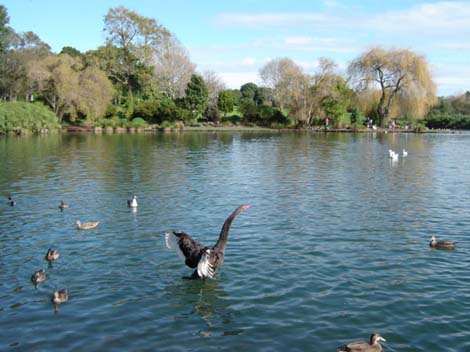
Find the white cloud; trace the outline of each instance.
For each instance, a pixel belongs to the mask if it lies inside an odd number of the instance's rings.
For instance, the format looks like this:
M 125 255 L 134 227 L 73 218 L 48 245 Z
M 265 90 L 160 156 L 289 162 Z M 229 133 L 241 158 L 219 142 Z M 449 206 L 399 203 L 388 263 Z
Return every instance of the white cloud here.
M 332 19 L 329 15 L 322 13 L 305 13 L 299 12 L 301 13 L 225 13 L 219 14 L 216 18 L 216 23 L 225 26 L 242 26 L 247 27 L 270 26 L 276 26 L 297 25 L 300 23 L 313 23 L 322 24 L 331 23 Z
M 219 74 L 224 82 L 228 88 L 233 89 L 239 89 L 244 83 L 252 82 L 258 85 L 260 84 L 258 72 L 221 72 Z
M 256 64 L 257 60 L 254 58 L 250 57 L 246 57 L 241 60 L 241 64 L 245 66 L 252 66 Z
M 391 11 L 376 14 L 369 24 L 377 29 L 393 33 L 399 32 L 431 38 L 436 35 L 441 36 L 453 35 L 469 37 L 470 31 L 470 2 L 444 1 L 445 2 L 419 4 L 405 10 Z
M 316 67 L 316 60 L 321 57 L 329 57 L 336 61 L 343 70 L 351 60 L 362 52 L 374 46 L 407 48 L 428 58 L 433 70 L 440 95 L 452 94 L 457 91 L 467 90 L 470 64 L 470 1 L 457 1 L 423 2 L 398 9 L 393 9 L 384 3 L 371 9 L 358 4 L 353 8 L 347 8 L 335 0 L 323 0 L 321 11 L 307 12 L 300 12 L 297 7 L 295 12 L 239 13 L 224 13 L 217 16 L 216 23 L 221 26 L 233 27 L 246 32 L 245 42 L 223 47 L 219 52 L 224 51 L 226 57 L 234 52 L 249 52 L 251 55 L 237 61 L 229 60 L 231 65 L 223 64 L 224 59 L 220 56 L 221 71 L 232 81 L 243 76 L 239 72 L 252 72 L 248 80 L 253 81 L 257 71 L 267 60 L 261 57 L 289 57 L 303 67 L 306 72 L 313 72 Z M 458 70 L 443 69 L 444 64 L 460 68 Z M 234 72 L 232 77 L 229 72 Z

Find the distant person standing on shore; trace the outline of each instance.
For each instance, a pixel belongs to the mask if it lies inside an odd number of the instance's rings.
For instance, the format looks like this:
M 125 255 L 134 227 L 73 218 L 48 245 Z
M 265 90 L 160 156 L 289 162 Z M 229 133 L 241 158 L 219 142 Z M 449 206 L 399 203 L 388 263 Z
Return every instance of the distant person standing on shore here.
M 327 116 L 325 119 L 325 130 L 327 130 L 329 125 L 329 119 Z

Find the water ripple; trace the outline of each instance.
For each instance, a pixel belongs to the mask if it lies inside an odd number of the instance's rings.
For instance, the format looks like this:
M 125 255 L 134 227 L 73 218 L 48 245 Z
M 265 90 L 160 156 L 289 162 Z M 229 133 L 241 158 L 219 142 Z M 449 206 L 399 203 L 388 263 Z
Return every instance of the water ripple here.
M 467 157 L 470 135 L 376 135 L 285 133 L 185 133 L 154 135 L 69 135 L 0 140 L 0 187 L 17 199 L 17 207 L 0 204 L 0 350 L 36 351 L 99 350 L 232 351 L 239 348 L 254 351 L 328 351 L 354 339 L 366 339 L 371 332 L 380 331 L 386 338 L 385 351 L 449 351 L 469 351 L 468 332 L 470 304 L 469 243 L 467 228 L 469 162 Z M 226 216 L 239 204 L 250 204 L 250 210 L 239 215 L 232 226 L 224 265 L 215 281 L 182 280 L 193 272 L 164 246 L 164 231 L 185 230 L 204 245 L 214 245 Z M 432 250 L 427 246 L 431 235 L 459 242 L 455 251 Z M 55 315 L 50 299 L 52 290 L 67 287 L 71 297 Z M 31 274 L 42 267 L 47 270 L 48 280 L 36 288 L 30 281 Z M 409 156 L 393 164 L 387 158 L 388 149 L 409 149 Z M 75 221 L 100 220 L 100 226 L 95 231 L 77 231 Z M 49 268 L 43 257 L 48 248 L 58 248 L 62 257 Z M 135 193 L 140 198 L 137 212 L 129 211 L 125 202 Z M 56 207 L 61 199 L 72 204 L 62 212 Z

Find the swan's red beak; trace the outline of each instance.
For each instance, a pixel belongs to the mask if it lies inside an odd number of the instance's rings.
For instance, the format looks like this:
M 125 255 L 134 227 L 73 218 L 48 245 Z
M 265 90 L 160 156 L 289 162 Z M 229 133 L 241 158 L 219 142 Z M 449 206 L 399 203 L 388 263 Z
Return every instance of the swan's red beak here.
M 243 205 L 242 208 L 243 211 L 247 210 L 247 208 L 248 210 L 250 206 L 248 205 Z

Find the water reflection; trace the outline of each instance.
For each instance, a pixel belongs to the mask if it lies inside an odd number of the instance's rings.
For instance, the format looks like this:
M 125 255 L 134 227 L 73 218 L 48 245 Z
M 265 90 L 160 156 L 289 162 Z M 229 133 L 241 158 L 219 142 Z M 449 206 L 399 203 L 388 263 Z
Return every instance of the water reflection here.
M 196 314 L 201 318 L 204 323 L 204 327 L 198 327 L 197 333 L 205 337 L 216 335 L 239 335 L 243 330 L 234 330 L 233 327 L 236 314 L 230 307 L 227 294 L 222 285 L 217 279 L 213 280 L 187 280 L 179 279 L 177 283 L 170 285 L 165 288 L 165 299 L 168 299 L 169 304 L 182 308 L 189 308 L 190 310 L 183 309 L 182 317 L 187 317 Z

